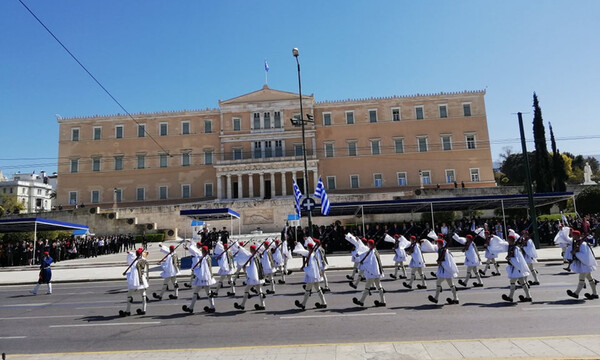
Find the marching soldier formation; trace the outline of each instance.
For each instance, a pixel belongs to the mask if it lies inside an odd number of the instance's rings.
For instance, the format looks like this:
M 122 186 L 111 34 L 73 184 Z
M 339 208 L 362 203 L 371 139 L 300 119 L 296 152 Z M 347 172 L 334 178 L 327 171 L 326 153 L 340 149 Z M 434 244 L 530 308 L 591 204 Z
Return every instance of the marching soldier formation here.
M 326 274 L 327 260 L 320 241 L 306 236 L 303 243 L 296 242 L 292 251 L 288 246 L 288 242 L 268 239 L 260 244 L 251 244 L 248 251 L 242 242 L 224 243 L 220 240 L 215 243 L 213 256 L 219 267 L 213 277 L 210 249 L 207 245 L 190 243 L 186 248 L 192 255 L 192 277 L 188 287 L 194 288 L 190 304 L 181 306 L 184 312 L 193 313 L 196 302 L 205 294 L 208 303 L 203 312 L 212 313 L 216 311 L 215 300 L 221 287 L 228 287 L 227 297 L 236 296 L 236 281 L 241 273 L 245 274 L 242 302 L 234 302 L 234 309 L 244 311 L 249 299 L 256 297 L 255 310 L 266 310 L 265 298 L 275 293 L 275 282 L 286 285 L 287 261 L 294 255 L 301 256 L 303 260 L 301 269 L 304 273 L 304 295 L 302 300 L 295 300 L 295 306 L 304 311 L 312 294 L 318 295 L 315 309 L 326 309 L 327 305 L 324 293 L 329 290 Z M 526 231 L 521 236 L 511 230 L 506 240 L 483 229 L 477 229 L 473 232 L 485 241 L 486 266 L 481 270 L 482 263 L 472 235 L 461 237 L 455 234 L 451 238 L 464 246 L 466 275 L 457 282 L 466 288 L 472 275 L 475 279 L 474 287 L 484 287 L 481 277 L 494 265 L 493 277 L 501 274 L 496 260 L 502 253 L 506 253 L 506 273 L 509 284 L 509 293 L 500 295 L 504 301 L 513 303 L 516 290 L 520 288 L 524 293 L 518 296 L 519 302 L 533 302 L 530 287 L 541 284 L 534 265 L 538 256 L 532 240 Z M 446 304 L 451 305 L 459 304 L 455 280 L 459 273 L 454 257 L 449 249 L 450 241 L 442 234 L 430 232 L 424 240 L 412 235 L 409 242 L 402 234 L 394 237 L 385 234 L 378 240 L 392 243 L 394 252 L 392 280 L 408 277 L 403 265 L 407 255 L 411 256 L 409 281 L 402 284 L 410 290 L 418 274 L 420 282 L 416 288 L 426 289 L 423 252 L 437 252 L 437 271 L 430 274 L 436 279 L 435 294 L 426 296 L 428 301 L 437 305 L 445 283 L 453 295 L 446 298 Z M 352 274 L 347 275 L 351 287 L 356 289 L 362 279 L 366 283 L 360 297 L 352 297 L 353 304 L 363 307 L 368 297 L 377 291 L 378 297 L 372 302 L 375 307 L 387 306 L 382 280 L 385 276 L 376 241 L 372 239 L 360 239 L 349 233 L 344 237 L 353 247 L 351 261 L 354 265 Z M 579 279 L 575 290 L 567 290 L 568 296 L 578 299 L 587 282 L 590 291 L 583 295 L 588 300 L 598 299 L 597 282 L 591 275 L 598 265 L 591 248 L 578 231 L 565 227 L 556 235 L 555 244 L 564 249 L 564 258 L 572 272 L 578 274 Z M 141 299 L 141 307 L 136 310 L 137 315 L 146 314 L 149 265 L 146 259 L 148 253 L 140 248 L 135 253 L 127 252 L 128 267 L 124 274 L 127 278 L 128 288 L 126 309 L 118 312 L 122 317 L 131 315 L 131 306 L 137 293 Z M 178 286 L 176 278 L 180 271 L 175 246 L 165 247 L 158 245 L 165 255 L 159 263 L 162 268 L 161 276 L 164 280 L 160 294 L 153 293 L 154 299 L 161 300 L 169 285 L 173 285 L 174 293 L 169 296 L 172 300 L 178 297 Z M 51 257 L 46 253 L 41 265 L 40 281 L 31 292 L 36 294 L 41 283 L 48 283 L 48 293 L 51 293 Z M 268 288 L 265 293 L 262 287 L 266 284 Z

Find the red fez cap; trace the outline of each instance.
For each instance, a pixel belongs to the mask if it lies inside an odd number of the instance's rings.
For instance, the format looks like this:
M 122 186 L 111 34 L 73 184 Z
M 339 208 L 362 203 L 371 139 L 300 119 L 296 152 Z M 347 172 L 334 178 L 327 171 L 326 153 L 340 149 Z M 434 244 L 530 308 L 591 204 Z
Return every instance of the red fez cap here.
M 415 239 L 413 240 L 416 240 L 416 236 L 412 235 L 410 237 L 411 240 Z
M 171 251 L 175 250 L 175 246 L 173 245 L 172 245 L 169 247 Z
M 466 236 L 467 239 L 471 239 L 472 241 L 473 237 L 473 236 L 469 234 L 467 235 Z
M 315 244 L 321 244 L 320 240 L 318 239 L 314 239 Z
M 202 244 L 199 240 L 196 244 L 197 247 L 200 248 L 202 247 Z
M 139 248 L 136 250 L 136 254 L 138 255 L 142 254 L 143 250 L 143 248 Z
M 256 245 L 252 245 L 251 244 L 250 249 L 256 251 L 257 249 Z
M 271 243 L 267 240 L 263 243 L 265 243 L 265 246 L 269 246 L 270 244 Z
M 487 229 L 484 233 L 484 234 L 489 235 L 490 233 Z
M 528 234 L 528 230 L 524 230 L 523 229 L 522 234 Z
M 228 244 L 226 243 L 222 245 L 224 246 L 223 247 L 226 249 L 228 248 Z
M 507 237 L 514 240 L 515 238 L 515 236 L 514 235 L 510 235 Z
M 49 253 L 50 252 L 46 251 L 45 250 L 44 255 L 49 255 Z
M 310 243 L 306 246 L 309 248 L 313 248 L 314 246 L 314 244 L 312 243 Z
M 360 239 L 363 241 L 365 242 L 368 240 L 364 237 Z
M 441 233 L 438 233 L 438 237 L 442 238 L 445 236 Z
M 206 246 L 202 246 L 202 250 L 207 251 L 209 250 L 208 246 L 204 245 Z
M 437 239 L 436 242 L 439 243 L 443 243 L 446 241 L 442 239 Z
M 369 245 L 374 245 L 375 243 L 376 242 L 372 239 L 369 239 L 368 242 Z
M 572 230 L 572 235 L 581 235 L 580 231 L 576 230 Z
M 282 242 L 278 239 L 275 240 L 276 244 L 278 244 Z
M 244 242 L 243 241 L 239 241 L 239 246 L 244 246 Z
M 399 238 L 400 235 L 399 234 L 395 234 L 394 236 L 395 238 Z

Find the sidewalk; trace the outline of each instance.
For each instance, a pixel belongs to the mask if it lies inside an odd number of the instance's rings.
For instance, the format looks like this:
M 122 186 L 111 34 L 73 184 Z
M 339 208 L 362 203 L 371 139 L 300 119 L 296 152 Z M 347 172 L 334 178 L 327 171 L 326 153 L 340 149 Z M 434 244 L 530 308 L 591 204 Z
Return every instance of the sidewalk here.
M 105 255 L 94 258 L 69 260 L 53 264 L 53 270 L 52 283 L 58 283 L 89 281 L 101 281 L 124 280 L 123 272 L 127 266 L 125 253 Z M 0 273 L 0 285 L 12 285 L 33 284 L 37 282 L 39 271 L 38 267 L 13 267 L 11 268 L 1 268 Z M 330 270 L 342 270 L 351 269 L 352 265 L 349 253 L 331 255 L 327 257 Z M 164 254 L 160 252 L 157 244 L 153 244 L 149 247 L 150 279 L 160 278 L 160 268 L 157 264 Z M 561 249 L 557 247 L 537 249 L 539 262 L 552 261 L 562 261 Z M 389 251 L 381 252 L 381 258 L 385 268 L 393 268 L 393 253 Z M 299 271 L 302 264 L 302 257 L 295 256 L 288 264 L 288 268 L 293 271 Z M 424 257 L 428 266 L 436 266 L 437 253 L 424 253 Z M 464 264 L 464 254 L 459 251 L 451 251 L 458 265 Z M 188 279 L 191 274 L 189 269 L 183 269 L 179 277 Z M 181 246 L 177 251 L 180 257 L 187 256 Z M 505 262 L 503 253 L 497 259 L 501 263 Z M 484 254 L 481 250 L 480 255 L 483 262 L 485 262 Z M 213 266 L 213 273 L 218 272 L 218 267 Z M 172 243 L 164 242 L 166 247 Z
M 114 351 L 25 355 L 7 355 L 7 359 L 38 360 L 115 360 L 137 358 L 148 360 L 209 358 L 230 360 L 243 358 L 252 360 L 265 359 L 309 360 L 330 359 L 379 359 L 383 360 L 400 359 L 508 359 L 521 358 L 526 359 L 539 358 L 562 359 L 600 359 L 600 335 L 581 335 L 579 336 L 563 336 L 541 337 L 430 341 L 411 341 L 341 344 L 311 344 L 195 349 L 169 349 L 134 351 Z

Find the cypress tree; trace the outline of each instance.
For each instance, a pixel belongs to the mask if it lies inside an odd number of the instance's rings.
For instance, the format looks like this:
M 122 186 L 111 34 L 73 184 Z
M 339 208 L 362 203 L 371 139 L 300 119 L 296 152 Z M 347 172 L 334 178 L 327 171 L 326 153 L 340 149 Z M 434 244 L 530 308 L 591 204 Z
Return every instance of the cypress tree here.
M 565 167 L 564 160 L 557 148 L 553 131 L 551 124 L 549 122 L 549 126 L 551 141 L 551 146 L 553 154 L 552 157 L 552 174 L 553 172 L 552 181 L 552 187 L 554 192 L 566 192 L 566 184 L 567 176 Z
M 545 134 L 545 130 L 543 122 L 541 108 L 540 109 L 537 96 L 534 91 L 533 98 L 534 117 L 533 120 L 533 131 L 535 146 L 535 153 L 534 160 L 536 171 L 532 174 L 536 184 L 536 193 L 552 192 L 552 188 L 551 184 L 552 180 L 552 173 L 549 154 L 547 148 Z

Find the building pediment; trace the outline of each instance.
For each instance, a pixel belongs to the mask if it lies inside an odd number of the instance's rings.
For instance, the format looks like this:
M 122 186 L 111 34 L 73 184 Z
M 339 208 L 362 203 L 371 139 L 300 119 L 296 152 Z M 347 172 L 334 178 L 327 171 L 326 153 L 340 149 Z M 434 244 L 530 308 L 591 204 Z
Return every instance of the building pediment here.
M 266 84 L 262 89 L 243 95 L 230 99 L 222 101 L 220 99 L 219 104 L 221 107 L 229 105 L 234 105 L 265 102 L 284 101 L 298 101 L 299 95 L 296 93 L 270 89 Z M 312 95 L 303 95 L 303 99 L 314 101 L 314 96 Z

